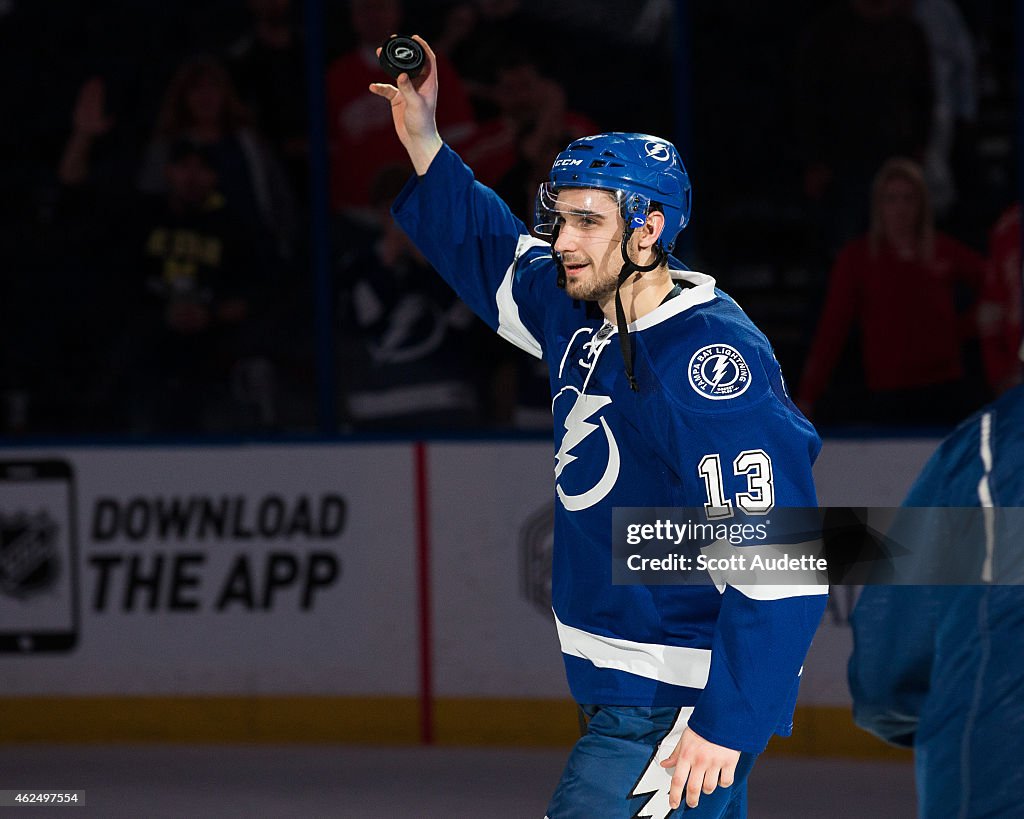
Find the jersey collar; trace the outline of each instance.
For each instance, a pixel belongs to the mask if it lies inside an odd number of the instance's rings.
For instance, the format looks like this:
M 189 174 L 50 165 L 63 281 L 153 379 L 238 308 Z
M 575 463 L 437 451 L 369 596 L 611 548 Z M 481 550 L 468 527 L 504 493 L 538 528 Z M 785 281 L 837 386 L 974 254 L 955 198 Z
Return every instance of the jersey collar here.
M 712 301 L 716 297 L 715 288 L 715 279 L 706 274 L 695 271 L 669 270 L 672 280 L 684 284 L 683 293 L 669 300 L 627 326 L 630 332 L 638 332 L 660 323 L 695 306 Z

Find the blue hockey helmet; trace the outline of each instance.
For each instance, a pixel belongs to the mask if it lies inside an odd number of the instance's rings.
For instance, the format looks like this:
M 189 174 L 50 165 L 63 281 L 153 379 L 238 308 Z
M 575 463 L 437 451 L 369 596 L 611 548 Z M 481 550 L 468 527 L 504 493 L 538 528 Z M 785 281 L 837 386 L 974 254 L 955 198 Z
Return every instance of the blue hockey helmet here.
M 691 208 L 691 184 L 679 153 L 671 143 L 658 137 L 636 133 L 612 132 L 585 137 L 574 141 L 555 158 L 547 181 L 540 186 L 536 202 L 534 230 L 540 236 L 554 236 L 560 221 L 557 199 L 559 190 L 568 187 L 604 190 L 612 194 L 629 230 L 644 225 L 652 203 L 657 203 L 665 215 L 666 223 L 660 242 L 666 252 L 671 252 L 678 234 L 688 224 Z

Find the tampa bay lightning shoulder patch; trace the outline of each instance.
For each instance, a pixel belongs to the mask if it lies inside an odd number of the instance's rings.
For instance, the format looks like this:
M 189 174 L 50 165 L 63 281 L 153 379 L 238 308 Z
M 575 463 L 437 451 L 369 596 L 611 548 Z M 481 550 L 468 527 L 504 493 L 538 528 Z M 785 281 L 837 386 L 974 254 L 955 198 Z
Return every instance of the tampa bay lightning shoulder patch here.
M 747 390 L 751 381 L 749 368 L 742 356 L 734 347 L 726 344 L 712 344 L 700 348 L 691 358 L 688 367 L 688 379 L 691 387 L 699 394 L 711 400 L 724 400 L 737 397 Z

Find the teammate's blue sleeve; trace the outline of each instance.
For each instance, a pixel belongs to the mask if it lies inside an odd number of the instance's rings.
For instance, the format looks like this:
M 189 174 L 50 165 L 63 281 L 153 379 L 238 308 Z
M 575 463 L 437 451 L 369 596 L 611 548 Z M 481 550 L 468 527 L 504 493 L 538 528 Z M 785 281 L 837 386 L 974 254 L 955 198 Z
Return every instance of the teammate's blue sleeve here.
M 864 587 L 851 617 L 855 648 L 848 664 L 848 677 L 853 703 L 853 717 L 856 724 L 891 744 L 906 747 L 913 745 L 922 707 L 928 693 L 934 653 L 934 638 L 939 617 L 958 590 L 954 587 L 916 586 L 879 586 Z
M 775 508 L 810 509 L 818 506 L 811 469 L 820 449 L 820 439 L 789 399 L 769 344 L 751 327 L 730 332 L 728 326 L 712 321 L 702 335 L 703 340 L 730 344 L 749 365 L 751 384 L 741 396 L 715 401 L 688 382 L 685 373 L 669 390 L 676 406 L 668 446 L 681 457 L 680 474 L 693 485 L 696 496 L 707 497 L 699 467 L 706 456 L 718 454 L 726 499 L 753 490 L 773 493 Z M 789 734 L 802 665 L 827 603 L 827 585 L 734 585 L 725 586 L 713 638 L 709 677 L 688 724 L 703 739 L 740 751 L 761 753 L 773 733 Z M 794 530 L 786 525 L 775 532 L 768 523 L 769 541 L 793 542 Z M 756 453 L 752 458 L 736 460 L 742 453 Z M 686 348 L 682 361 L 691 361 Z
M 411 178 L 391 208 L 398 224 L 457 293 L 487 324 L 512 343 L 539 358 L 543 356 L 545 312 L 567 300 L 558 291 L 550 245 L 531 236 L 526 227 L 494 192 L 475 180 L 469 167 L 445 144 L 423 176 Z
M 929 692 L 938 625 L 943 614 L 954 605 L 961 588 L 954 586 L 918 585 L 868 585 L 863 589 L 851 616 L 854 646 L 848 665 L 848 680 L 853 701 L 854 723 L 893 745 L 912 747 L 922 708 Z M 975 417 L 962 424 L 956 433 L 937 449 L 914 483 L 902 506 L 916 508 L 912 516 L 896 519 L 889 534 L 921 563 L 919 576 L 927 577 L 928 563 L 943 562 L 943 547 L 955 545 L 957 549 L 979 540 L 974 534 L 964 533 L 952 539 L 949 525 L 959 519 L 939 511 L 949 507 L 977 507 L 984 462 L 979 456 L 980 418 Z M 966 523 L 977 523 L 966 516 Z

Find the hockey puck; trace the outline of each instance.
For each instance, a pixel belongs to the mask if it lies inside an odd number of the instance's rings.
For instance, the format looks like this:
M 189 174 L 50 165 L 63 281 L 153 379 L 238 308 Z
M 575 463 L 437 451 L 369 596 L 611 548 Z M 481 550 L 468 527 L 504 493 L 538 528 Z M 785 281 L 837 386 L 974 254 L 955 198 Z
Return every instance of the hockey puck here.
M 425 65 L 425 54 L 421 45 L 409 37 L 401 35 L 392 35 L 381 47 L 379 58 L 380 65 L 389 75 L 396 79 L 402 73 L 407 73 L 411 79 L 419 75 Z

